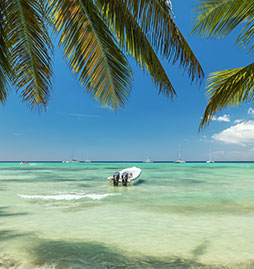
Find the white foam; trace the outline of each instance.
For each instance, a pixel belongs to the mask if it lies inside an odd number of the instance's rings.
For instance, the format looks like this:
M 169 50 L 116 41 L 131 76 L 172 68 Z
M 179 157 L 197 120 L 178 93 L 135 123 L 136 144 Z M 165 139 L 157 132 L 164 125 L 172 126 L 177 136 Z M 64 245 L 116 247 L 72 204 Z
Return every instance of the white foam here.
M 87 198 L 94 200 L 100 200 L 109 196 L 120 195 L 118 194 L 109 193 L 105 194 L 67 194 L 49 195 L 28 195 L 18 194 L 21 198 L 28 199 L 33 199 L 50 200 L 77 200 Z

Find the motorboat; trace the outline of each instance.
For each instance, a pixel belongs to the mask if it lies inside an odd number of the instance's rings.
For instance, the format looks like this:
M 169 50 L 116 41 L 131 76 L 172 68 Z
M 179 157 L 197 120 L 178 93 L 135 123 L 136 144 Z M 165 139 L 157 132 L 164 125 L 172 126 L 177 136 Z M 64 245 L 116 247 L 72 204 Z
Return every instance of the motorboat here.
M 142 171 L 140 168 L 134 167 L 130 167 L 132 168 L 127 168 L 120 171 L 114 173 L 113 176 L 108 177 L 108 179 L 114 186 L 118 186 L 118 184 L 123 184 L 121 185 L 126 186 L 129 184 L 135 184 L 140 176 Z
M 30 164 L 26 161 L 22 161 L 21 160 L 20 165 L 25 165 Z

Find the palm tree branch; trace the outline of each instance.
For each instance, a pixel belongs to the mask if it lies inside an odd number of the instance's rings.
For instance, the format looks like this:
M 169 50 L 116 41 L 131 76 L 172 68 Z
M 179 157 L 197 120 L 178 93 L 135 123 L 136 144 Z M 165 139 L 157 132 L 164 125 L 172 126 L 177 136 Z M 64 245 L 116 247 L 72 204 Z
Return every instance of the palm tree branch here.
M 126 2 L 130 10 L 133 14 L 135 18 L 140 24 L 142 29 L 155 49 L 156 52 L 160 52 L 162 56 L 166 58 L 169 62 L 172 61 L 174 63 L 179 60 L 180 62 L 180 66 L 189 71 L 187 72 L 193 81 L 195 77 L 197 80 L 203 79 L 204 73 L 198 61 L 187 42 L 174 22 L 171 15 L 172 13 L 172 6 L 170 1 L 162 0 L 128 0 Z
M 49 89 L 51 86 L 51 77 L 52 73 L 51 68 L 51 60 L 48 51 L 51 45 L 46 29 L 43 22 L 43 19 L 40 13 L 41 7 L 37 1 L 32 1 L 12 0 L 8 2 L 8 26 L 10 30 L 8 37 L 12 46 L 11 51 L 12 55 L 11 60 L 14 70 L 15 75 L 14 80 L 15 84 L 21 92 L 23 100 L 29 103 L 32 107 L 45 108 L 49 97 Z
M 55 0 L 51 6 L 51 18 L 58 32 L 61 32 L 60 44 L 64 46 L 66 56 L 72 71 L 78 74 L 81 85 L 85 85 L 87 90 L 95 99 L 103 104 L 112 108 L 117 108 L 125 103 L 128 98 L 130 87 L 130 83 L 132 76 L 131 71 L 126 58 L 117 46 L 115 42 L 114 38 L 101 18 L 97 9 L 92 0 L 85 1 L 81 0 L 65 0 L 60 2 Z
M 242 29 L 236 41 L 236 43 L 240 44 L 241 46 L 246 47 L 250 44 L 254 36 L 254 16 L 253 18 L 249 20 L 249 21 Z M 250 45 L 252 46 L 250 47 L 248 53 L 253 53 L 254 49 L 254 45 Z
M 103 10 L 103 15 L 109 26 L 112 30 L 116 37 L 121 48 L 134 58 L 144 71 L 146 69 L 151 76 L 155 83 L 155 84 L 159 86 L 159 93 L 163 93 L 167 96 L 173 97 L 175 90 L 170 82 L 166 73 L 150 43 L 146 36 L 132 14 L 129 10 L 126 4 L 121 1 L 103 0 L 97 0 L 96 2 L 100 7 L 101 10 Z
M 245 0 L 199 0 L 194 10 L 195 17 L 195 26 L 192 33 L 209 38 L 213 36 L 218 37 L 225 37 L 235 29 L 239 24 L 248 22 L 254 13 L 254 5 L 253 1 Z M 238 37 L 238 42 L 240 37 Z
M 0 4 L 0 11 L 1 9 L 0 16 L 0 102 L 4 104 L 6 100 L 8 94 L 9 88 L 8 81 L 11 77 L 11 67 L 8 59 L 10 58 L 9 50 L 7 34 L 8 30 L 6 28 L 5 18 L 6 16 L 6 9 L 3 1 L 1 1 Z
M 200 129 L 207 125 L 210 121 L 215 113 L 220 110 L 226 107 L 231 106 L 237 106 L 240 104 L 247 102 L 254 102 L 254 63 L 253 63 L 245 67 L 238 68 L 220 71 L 211 74 L 209 78 L 210 83 L 207 87 L 207 95 L 210 99 L 205 111 L 202 121 L 199 128 Z

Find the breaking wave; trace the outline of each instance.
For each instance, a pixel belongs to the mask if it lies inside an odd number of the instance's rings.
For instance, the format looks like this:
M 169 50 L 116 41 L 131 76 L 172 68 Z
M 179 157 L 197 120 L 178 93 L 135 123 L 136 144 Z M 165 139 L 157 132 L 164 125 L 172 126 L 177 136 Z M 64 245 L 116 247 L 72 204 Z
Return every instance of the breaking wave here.
M 77 200 L 87 198 L 94 200 L 100 200 L 110 196 L 121 195 L 119 194 L 108 193 L 104 194 L 66 194 L 48 195 L 30 195 L 18 194 L 18 196 L 24 199 L 33 199 L 50 200 Z

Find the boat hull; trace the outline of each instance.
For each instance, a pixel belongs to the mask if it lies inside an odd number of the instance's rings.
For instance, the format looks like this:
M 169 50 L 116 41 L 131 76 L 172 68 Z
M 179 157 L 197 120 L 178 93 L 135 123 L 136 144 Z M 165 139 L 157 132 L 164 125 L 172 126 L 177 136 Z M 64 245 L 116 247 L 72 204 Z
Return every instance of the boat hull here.
M 176 160 L 175 163 L 185 163 L 185 161 L 181 160 Z
M 135 167 L 130 167 L 132 168 L 127 168 L 120 171 L 119 170 L 120 175 L 120 179 L 118 180 L 118 184 L 122 184 L 122 177 L 123 173 L 127 172 L 132 175 L 128 178 L 127 183 L 130 184 L 136 185 L 135 184 L 137 183 L 142 172 L 143 171 L 139 168 Z M 113 182 L 113 178 L 112 176 L 107 178 L 112 184 Z

